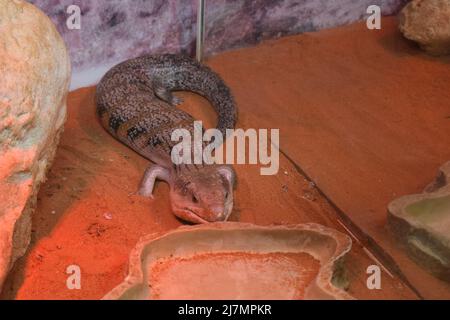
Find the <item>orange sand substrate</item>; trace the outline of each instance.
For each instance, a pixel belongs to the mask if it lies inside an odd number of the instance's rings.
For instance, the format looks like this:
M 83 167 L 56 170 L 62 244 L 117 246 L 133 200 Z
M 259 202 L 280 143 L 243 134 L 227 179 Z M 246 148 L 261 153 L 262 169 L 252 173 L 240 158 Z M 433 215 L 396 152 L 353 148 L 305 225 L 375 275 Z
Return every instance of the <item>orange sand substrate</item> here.
M 209 253 L 183 258 L 172 258 L 160 259 L 149 265 L 147 271 L 150 276 L 148 284 L 151 288 L 150 299 L 212 299 L 216 300 L 225 299 L 247 299 L 251 300 L 264 299 L 303 299 L 307 287 L 315 279 L 321 264 L 311 256 L 305 253 L 270 253 L 266 254 L 248 253 Z

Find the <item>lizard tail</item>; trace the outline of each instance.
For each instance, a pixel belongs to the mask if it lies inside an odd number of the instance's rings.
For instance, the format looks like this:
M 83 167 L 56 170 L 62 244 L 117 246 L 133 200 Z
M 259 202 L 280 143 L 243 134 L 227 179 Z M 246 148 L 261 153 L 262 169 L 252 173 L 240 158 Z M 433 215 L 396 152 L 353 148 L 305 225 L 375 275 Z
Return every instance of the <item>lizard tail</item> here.
M 237 110 L 235 102 L 230 90 L 221 77 L 207 66 L 199 63 L 187 56 L 167 54 L 160 57 L 168 68 L 158 68 L 160 74 L 158 75 L 166 89 L 173 91 L 182 90 L 194 92 L 203 96 L 210 102 L 218 115 L 218 122 L 217 127 L 225 137 L 226 129 L 234 129 L 237 119 Z

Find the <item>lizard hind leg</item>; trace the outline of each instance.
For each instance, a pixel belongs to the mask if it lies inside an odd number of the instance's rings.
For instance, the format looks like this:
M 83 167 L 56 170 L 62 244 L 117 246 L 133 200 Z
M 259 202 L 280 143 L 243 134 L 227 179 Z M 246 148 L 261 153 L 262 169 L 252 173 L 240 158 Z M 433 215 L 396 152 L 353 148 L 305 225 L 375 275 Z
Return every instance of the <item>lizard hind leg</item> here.
M 183 103 L 183 99 L 176 96 L 167 88 L 162 84 L 158 82 L 154 83 L 154 91 L 156 96 L 162 100 L 174 106 L 181 105 L 179 104 Z
M 168 169 L 161 166 L 155 165 L 150 165 L 146 170 L 141 181 L 140 187 L 138 193 L 139 195 L 147 197 L 153 198 L 153 190 L 157 179 L 165 181 L 170 183 L 170 173 Z

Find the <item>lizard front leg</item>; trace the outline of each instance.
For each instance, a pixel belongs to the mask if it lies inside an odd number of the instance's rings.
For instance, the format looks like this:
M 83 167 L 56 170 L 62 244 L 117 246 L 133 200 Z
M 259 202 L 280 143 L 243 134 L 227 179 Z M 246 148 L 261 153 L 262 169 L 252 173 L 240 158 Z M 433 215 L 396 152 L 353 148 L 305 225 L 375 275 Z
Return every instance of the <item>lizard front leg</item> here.
M 153 191 L 155 183 L 157 179 L 165 181 L 170 183 L 170 173 L 168 169 L 161 166 L 155 165 L 150 165 L 146 170 L 141 181 L 140 186 L 138 193 L 143 196 L 153 198 Z

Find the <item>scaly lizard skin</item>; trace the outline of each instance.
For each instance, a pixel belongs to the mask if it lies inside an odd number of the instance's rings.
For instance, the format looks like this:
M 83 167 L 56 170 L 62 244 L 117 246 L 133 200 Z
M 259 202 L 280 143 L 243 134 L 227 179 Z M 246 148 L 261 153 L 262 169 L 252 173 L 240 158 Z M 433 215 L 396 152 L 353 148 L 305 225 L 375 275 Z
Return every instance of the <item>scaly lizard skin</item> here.
M 234 128 L 237 114 L 234 100 L 229 89 L 220 77 L 209 68 L 187 57 L 166 54 L 157 56 L 148 55 L 129 60 L 119 64 L 106 73 L 98 85 L 96 91 L 97 113 L 104 128 L 117 139 L 154 163 L 148 167 L 144 174 L 139 192 L 142 195 L 152 197 L 155 179 L 164 180 L 169 184 L 172 209 L 175 215 L 184 220 L 195 223 L 202 223 L 227 220 L 232 210 L 233 204 L 233 190 L 235 175 L 233 168 L 227 165 L 189 164 L 174 165 L 171 159 L 171 150 L 179 142 L 170 140 L 174 129 L 186 129 L 193 134 L 193 116 L 175 107 L 181 100 L 173 95 L 171 91 L 182 90 L 191 91 L 201 95 L 208 99 L 218 114 L 217 128 L 224 134 L 226 129 Z

